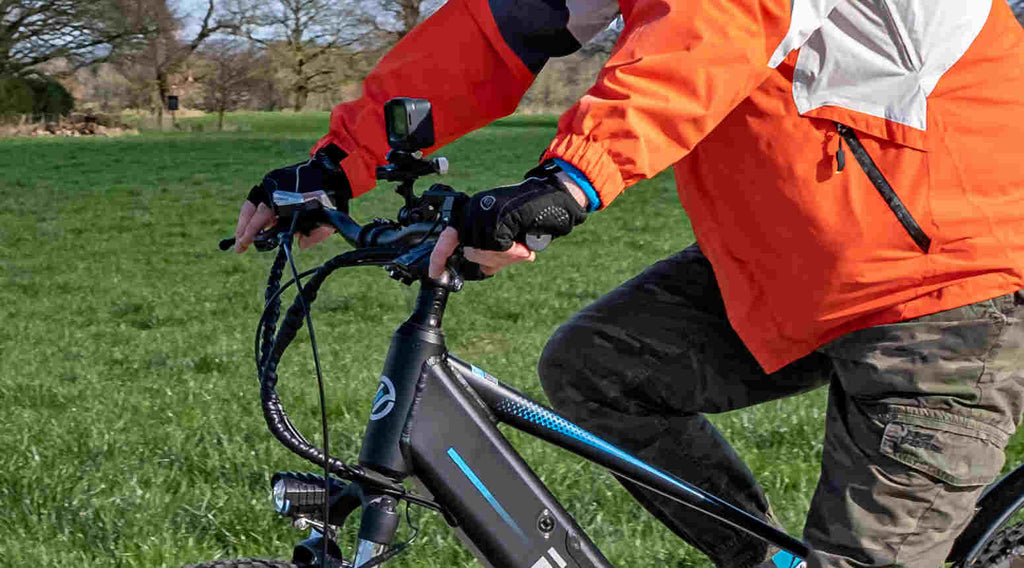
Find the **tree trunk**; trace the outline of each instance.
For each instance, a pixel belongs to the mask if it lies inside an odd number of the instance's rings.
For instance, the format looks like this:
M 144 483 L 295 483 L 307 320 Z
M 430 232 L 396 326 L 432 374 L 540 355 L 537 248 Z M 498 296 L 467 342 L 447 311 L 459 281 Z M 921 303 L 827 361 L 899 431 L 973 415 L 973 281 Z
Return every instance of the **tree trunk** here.
M 306 63 L 304 55 L 302 52 L 301 43 L 296 48 L 296 58 L 294 67 L 295 81 L 294 93 L 295 91 L 294 108 L 295 112 L 301 111 L 305 106 L 308 96 L 308 88 L 306 76 L 304 74 L 304 68 Z
M 416 25 L 419 21 L 420 17 L 420 0 L 402 0 L 401 4 L 403 25 L 402 36 L 408 34 Z
M 295 87 L 294 110 L 295 112 L 299 112 L 304 109 L 308 99 L 308 89 L 305 84 L 300 84 Z
M 158 97 L 157 119 L 160 131 L 163 131 L 163 112 L 166 105 L 169 88 L 167 74 L 161 69 L 157 69 L 156 77 Z

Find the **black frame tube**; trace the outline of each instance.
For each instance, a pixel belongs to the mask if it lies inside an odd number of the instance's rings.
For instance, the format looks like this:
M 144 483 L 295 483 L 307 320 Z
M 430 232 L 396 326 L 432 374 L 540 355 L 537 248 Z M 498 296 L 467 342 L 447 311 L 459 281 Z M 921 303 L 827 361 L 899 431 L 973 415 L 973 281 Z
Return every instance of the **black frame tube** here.
M 400 443 L 407 419 L 414 400 L 414 394 L 423 365 L 429 358 L 443 354 L 445 350 L 444 337 L 440 327 L 449 292 L 443 283 L 425 280 L 421 286 L 412 316 L 397 329 L 392 338 L 391 344 L 380 380 L 373 410 L 367 423 L 359 459 L 360 465 L 399 480 L 409 475 L 412 471 L 401 451 Z
M 499 430 L 491 412 L 462 379 L 461 374 L 450 367 L 444 357 L 434 357 L 427 361 L 420 376 L 402 443 L 413 474 L 445 509 L 447 519 L 471 544 L 470 548 L 485 565 L 497 568 L 612 568 L 596 546 Z
M 521 431 L 556 445 L 605 468 L 614 473 L 773 544 L 805 560 L 811 551 L 808 545 L 752 515 L 697 487 L 649 465 L 610 444 L 504 384 L 480 369 L 449 354 L 448 362 L 498 419 Z

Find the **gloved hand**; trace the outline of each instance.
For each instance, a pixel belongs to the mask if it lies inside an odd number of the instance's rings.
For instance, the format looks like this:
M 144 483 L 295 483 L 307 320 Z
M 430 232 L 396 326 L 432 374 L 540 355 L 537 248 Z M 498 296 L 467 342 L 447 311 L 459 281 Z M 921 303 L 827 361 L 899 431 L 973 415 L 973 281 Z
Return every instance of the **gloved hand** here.
M 243 252 L 250 246 L 258 231 L 275 225 L 276 219 L 272 204 L 272 193 L 279 190 L 300 193 L 305 193 L 323 190 L 338 210 L 347 212 L 351 189 L 348 179 L 338 162 L 347 156 L 344 151 L 332 144 L 318 150 L 310 160 L 276 169 L 268 173 L 259 184 L 253 187 L 240 211 L 235 233 L 235 252 Z M 300 248 L 307 248 L 327 238 L 333 231 L 331 227 L 321 226 L 304 235 L 299 235 Z
M 570 191 L 566 183 L 567 178 L 558 175 L 561 170 L 551 162 L 546 162 L 527 173 L 526 179 L 519 184 L 497 188 L 475 194 L 453 220 L 453 225 L 443 232 L 431 258 L 430 276 L 438 278 L 443 271 L 445 262 L 460 242 L 467 246 L 464 251 L 466 259 L 480 264 L 485 274 L 493 274 L 506 265 L 534 259 L 534 253 L 523 245 L 529 235 L 549 235 L 553 238 L 565 235 L 586 219 L 586 211 L 582 204 L 587 200 L 581 191 L 577 194 Z
M 523 182 L 516 185 L 500 187 L 473 195 L 455 225 L 462 243 L 479 249 L 503 251 L 509 249 L 514 242 L 525 243 L 527 234 L 550 235 L 554 237 L 564 236 L 586 219 L 586 211 L 551 172 L 545 172 L 542 166 L 531 171 Z

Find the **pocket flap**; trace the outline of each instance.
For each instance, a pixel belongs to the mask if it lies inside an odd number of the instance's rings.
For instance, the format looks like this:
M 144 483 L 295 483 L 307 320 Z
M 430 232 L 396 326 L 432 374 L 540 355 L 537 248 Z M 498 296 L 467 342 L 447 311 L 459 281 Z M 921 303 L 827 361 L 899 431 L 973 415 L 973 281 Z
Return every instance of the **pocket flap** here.
M 929 420 L 927 426 L 920 417 L 904 417 L 895 419 L 886 425 L 880 448 L 883 454 L 952 485 L 959 486 L 987 485 L 997 477 L 1006 459 L 1002 447 L 1006 441 L 996 440 L 985 431 L 980 429 L 976 432 L 957 424 L 951 424 L 938 420 Z

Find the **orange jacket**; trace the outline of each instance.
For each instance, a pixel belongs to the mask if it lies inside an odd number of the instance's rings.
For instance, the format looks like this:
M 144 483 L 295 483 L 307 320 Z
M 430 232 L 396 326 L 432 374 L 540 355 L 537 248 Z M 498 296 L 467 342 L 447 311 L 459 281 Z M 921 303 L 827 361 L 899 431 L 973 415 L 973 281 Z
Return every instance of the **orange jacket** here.
M 715 268 L 731 323 L 767 371 L 773 371 L 843 333 L 952 308 L 1024 288 L 1024 168 L 1014 160 L 1024 136 L 1024 34 L 1004 2 L 995 0 L 623 0 L 617 3 L 626 25 L 616 49 L 588 93 L 560 119 L 558 134 L 545 155 L 569 161 L 589 177 L 605 207 L 627 187 L 674 165 L 681 200 L 703 249 Z M 570 0 L 563 11 L 546 6 L 533 26 L 499 0 L 452 0 L 394 48 L 366 80 L 362 99 L 337 106 L 322 145 L 333 141 L 350 154 L 343 163 L 356 195 L 374 186 L 373 171 L 386 153 L 380 105 L 393 96 L 429 97 L 434 106 L 439 146 L 512 111 L 546 58 L 573 50 L 616 12 L 605 0 Z M 837 173 L 838 124 L 850 127 L 930 244 L 924 249 L 910 234 L 844 143 L 847 166 Z

